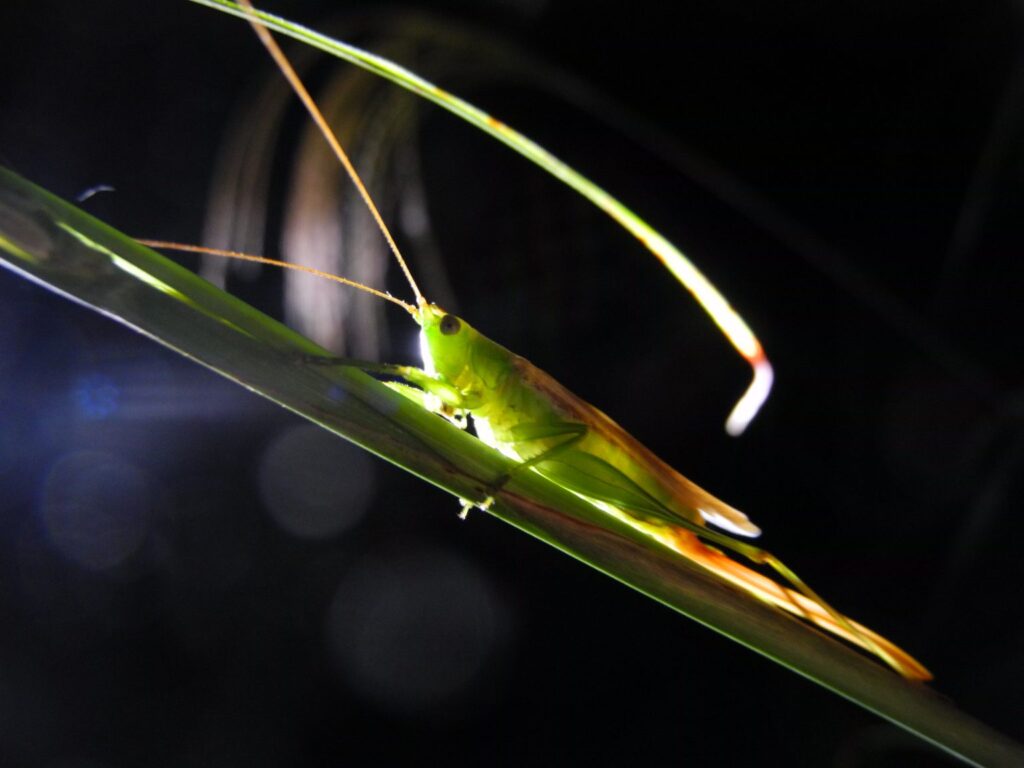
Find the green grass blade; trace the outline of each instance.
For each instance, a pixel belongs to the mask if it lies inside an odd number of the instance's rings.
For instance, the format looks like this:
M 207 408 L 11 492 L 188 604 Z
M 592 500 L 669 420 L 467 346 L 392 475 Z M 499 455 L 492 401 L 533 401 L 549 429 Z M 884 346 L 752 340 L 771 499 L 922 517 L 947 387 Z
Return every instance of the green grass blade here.
M 321 351 L 315 344 L 120 233 L 0 167 L 0 263 L 24 277 L 117 320 L 333 432 L 352 441 L 459 497 L 481 499 L 487 481 L 503 473 L 508 461 L 477 440 L 358 371 L 326 369 L 300 363 L 300 356 Z M 964 714 L 925 687 L 915 685 L 796 620 L 753 599 L 531 472 L 507 484 L 491 513 L 593 567 L 866 708 L 972 764 L 990 766 L 1024 765 L 1024 749 Z M 764 703 L 752 698 L 754 709 Z
M 268 13 L 255 10 L 257 16 L 268 28 L 351 63 L 388 80 L 438 105 L 509 147 L 573 189 L 606 213 L 641 242 L 694 297 L 736 350 L 753 368 L 753 380 L 726 422 L 726 430 L 733 435 L 740 434 L 767 398 L 773 381 L 773 371 L 754 333 L 726 299 L 689 258 L 632 210 L 604 189 L 571 167 L 540 145 L 477 107 L 392 61 Z M 191 0 L 196 3 L 244 18 L 247 12 L 230 0 Z

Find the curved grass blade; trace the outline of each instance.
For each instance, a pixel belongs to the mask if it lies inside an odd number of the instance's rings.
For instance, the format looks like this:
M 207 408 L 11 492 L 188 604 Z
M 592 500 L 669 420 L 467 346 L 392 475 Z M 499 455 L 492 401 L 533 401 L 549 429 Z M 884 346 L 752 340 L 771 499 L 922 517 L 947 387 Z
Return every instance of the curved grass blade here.
M 0 264 L 32 281 L 109 316 L 457 496 L 480 501 L 487 483 L 507 469 L 507 459 L 361 372 L 303 365 L 300 356 L 321 352 L 317 345 L 120 233 L 0 167 Z M 1024 749 L 959 711 L 929 689 L 909 682 L 791 617 L 757 601 L 665 549 L 631 527 L 606 516 L 581 499 L 531 473 L 517 476 L 500 492 L 490 513 L 627 585 L 725 635 L 977 766 L 1024 765 Z
M 726 431 L 732 435 L 740 435 L 757 413 L 769 395 L 774 378 L 773 370 L 760 343 L 748 325 L 704 274 L 675 246 L 630 209 L 605 190 L 533 141 L 475 106 L 391 61 L 268 13 L 256 10 L 253 14 L 267 27 L 374 73 L 440 106 L 496 139 L 534 163 L 576 191 L 606 213 L 641 242 L 676 278 L 694 297 L 736 350 L 752 368 L 753 380 L 732 410 L 726 422 Z M 245 19 L 247 12 L 229 0 L 191 0 L 198 3 Z

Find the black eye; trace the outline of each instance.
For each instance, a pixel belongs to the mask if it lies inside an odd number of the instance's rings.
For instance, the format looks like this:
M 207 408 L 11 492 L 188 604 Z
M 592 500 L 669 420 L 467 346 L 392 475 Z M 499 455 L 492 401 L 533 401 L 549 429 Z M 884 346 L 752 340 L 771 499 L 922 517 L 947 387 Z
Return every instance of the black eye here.
M 439 327 L 442 334 L 445 335 L 453 335 L 458 333 L 461 327 L 461 324 L 458 318 L 450 314 L 444 316 L 441 320 Z

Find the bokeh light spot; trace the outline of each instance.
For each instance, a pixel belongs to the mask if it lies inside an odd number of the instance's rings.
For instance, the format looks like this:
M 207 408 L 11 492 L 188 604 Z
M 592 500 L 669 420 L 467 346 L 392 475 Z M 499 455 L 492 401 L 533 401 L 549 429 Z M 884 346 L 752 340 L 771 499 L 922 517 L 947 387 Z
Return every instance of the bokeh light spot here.
M 458 703 L 479 686 L 507 635 L 509 622 L 497 597 L 479 570 L 454 554 L 432 549 L 390 556 L 378 556 L 355 567 L 341 584 L 327 616 L 327 637 L 338 671 L 353 692 L 387 710 L 400 715 L 442 717 L 458 712 Z
M 87 569 L 101 571 L 118 566 L 138 550 L 145 539 L 151 523 L 150 505 L 151 501 L 150 482 L 138 468 L 114 455 L 93 451 L 80 451 L 66 455 L 55 462 L 45 481 L 40 506 L 41 517 L 51 544 L 68 559 Z
M 100 420 L 108 417 L 118 410 L 120 402 L 120 389 L 111 378 L 103 374 L 93 373 L 78 376 L 73 385 L 72 396 L 77 412 L 86 419 Z
M 365 451 L 314 425 L 300 425 L 284 431 L 272 441 L 261 458 L 259 481 L 261 496 L 275 522 L 288 533 L 302 538 L 327 538 L 348 530 L 362 518 L 371 499 L 374 487 L 374 469 L 372 460 Z

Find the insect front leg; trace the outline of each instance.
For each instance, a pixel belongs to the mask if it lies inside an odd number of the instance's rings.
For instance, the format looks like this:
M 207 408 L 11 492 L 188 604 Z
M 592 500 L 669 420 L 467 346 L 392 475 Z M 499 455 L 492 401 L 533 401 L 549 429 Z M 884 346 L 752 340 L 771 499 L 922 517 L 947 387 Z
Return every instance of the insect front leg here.
M 382 363 L 343 357 L 308 355 L 302 357 L 302 362 L 313 365 L 329 367 L 354 367 L 369 373 L 376 373 L 402 379 L 409 384 L 398 382 L 385 382 L 387 386 L 428 410 L 445 418 L 461 429 L 467 428 L 466 415 L 472 407 L 472 403 L 455 387 L 442 379 L 432 376 L 422 369 L 412 366 Z
M 469 422 L 467 409 L 459 408 L 446 403 L 436 395 L 418 387 L 396 381 L 385 381 L 385 385 L 423 408 L 444 418 L 461 430 L 468 429 Z

